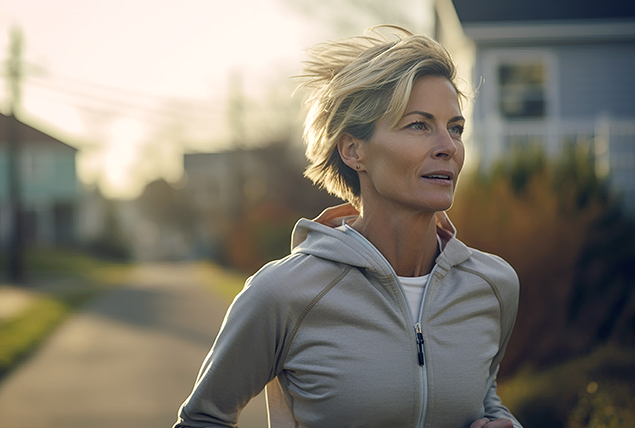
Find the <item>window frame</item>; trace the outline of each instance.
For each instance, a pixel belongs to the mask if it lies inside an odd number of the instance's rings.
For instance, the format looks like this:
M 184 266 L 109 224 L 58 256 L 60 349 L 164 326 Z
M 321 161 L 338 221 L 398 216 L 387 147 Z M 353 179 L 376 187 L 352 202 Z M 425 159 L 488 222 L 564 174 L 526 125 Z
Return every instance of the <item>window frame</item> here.
M 558 88 L 557 57 L 553 52 L 542 49 L 496 49 L 486 52 L 484 59 L 484 79 L 486 84 L 484 88 L 485 107 L 488 114 L 494 114 L 499 121 L 506 123 L 542 123 L 554 120 L 559 117 L 560 108 L 557 94 Z M 540 63 L 544 66 L 545 74 L 545 115 L 540 118 L 509 118 L 502 115 L 499 104 L 501 92 L 498 73 L 501 65 L 531 63 L 533 62 Z

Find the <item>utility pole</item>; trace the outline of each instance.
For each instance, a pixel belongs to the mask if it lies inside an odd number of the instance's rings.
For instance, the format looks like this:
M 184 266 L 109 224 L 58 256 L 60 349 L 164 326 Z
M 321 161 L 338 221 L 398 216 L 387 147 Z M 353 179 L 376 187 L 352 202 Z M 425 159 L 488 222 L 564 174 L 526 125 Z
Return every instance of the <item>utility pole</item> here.
M 24 279 L 23 257 L 24 249 L 23 236 L 21 178 L 21 158 L 20 154 L 21 148 L 19 130 L 19 123 L 16 117 L 16 112 L 19 108 L 21 95 L 21 83 L 23 75 L 22 64 L 22 54 L 23 42 L 21 31 L 17 28 L 13 28 L 10 33 L 9 54 L 6 66 L 7 80 L 10 97 L 7 132 L 8 154 L 8 173 L 10 217 L 8 271 L 8 278 L 11 283 L 23 283 Z

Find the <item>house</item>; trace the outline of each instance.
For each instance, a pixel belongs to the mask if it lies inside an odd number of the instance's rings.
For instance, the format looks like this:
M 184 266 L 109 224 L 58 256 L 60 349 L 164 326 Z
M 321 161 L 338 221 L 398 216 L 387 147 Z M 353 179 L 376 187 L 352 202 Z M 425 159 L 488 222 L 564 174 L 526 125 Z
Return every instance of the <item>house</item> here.
M 26 245 L 67 245 L 75 243 L 77 238 L 77 213 L 80 197 L 80 188 L 76 174 L 75 163 L 76 149 L 12 117 L 0 115 L 0 247 L 7 248 L 11 225 L 11 208 L 9 204 L 9 167 L 7 134 L 11 125 L 15 126 L 20 143 L 19 156 L 20 164 L 23 234 Z
M 599 2 L 582 2 L 571 0 L 537 0 L 529 2 L 502 0 L 435 0 L 436 36 L 455 57 L 463 77 L 478 93 L 473 103 L 467 103 L 472 126 L 471 135 L 472 153 L 477 156 L 480 169 L 487 169 L 497 161 L 515 151 L 540 146 L 550 156 L 558 156 L 566 146 L 585 148 L 595 158 L 596 170 L 600 175 L 609 176 L 614 190 L 623 196 L 628 209 L 635 211 L 635 1 L 615 0 Z
M 190 204 L 189 209 L 196 229 L 193 231 L 195 252 L 198 257 L 224 258 L 245 235 L 253 232 L 250 243 L 253 251 L 254 240 L 271 249 L 280 247 L 282 252 L 288 252 L 289 237 L 293 224 L 300 217 L 314 217 L 326 207 L 340 203 L 338 199 L 319 189 L 301 175 L 307 163 L 301 146 L 286 141 L 248 149 L 238 149 L 215 153 L 192 153 L 184 155 L 184 166 L 187 182 L 183 189 Z M 237 260 L 227 260 L 235 265 Z
M 199 253 L 215 256 L 222 251 L 220 247 L 228 240 L 227 235 L 232 232 L 232 224 L 250 208 L 264 201 L 283 196 L 290 191 L 291 184 L 288 178 L 290 169 L 294 179 L 294 172 L 298 179 L 302 179 L 301 175 L 303 158 L 297 157 L 287 144 L 275 144 L 251 149 L 239 149 L 213 153 L 192 153 L 184 155 L 184 169 L 188 180 L 184 190 L 193 204 L 192 208 L 198 219 L 196 223 L 198 229 L 195 235 L 197 239 L 196 245 Z

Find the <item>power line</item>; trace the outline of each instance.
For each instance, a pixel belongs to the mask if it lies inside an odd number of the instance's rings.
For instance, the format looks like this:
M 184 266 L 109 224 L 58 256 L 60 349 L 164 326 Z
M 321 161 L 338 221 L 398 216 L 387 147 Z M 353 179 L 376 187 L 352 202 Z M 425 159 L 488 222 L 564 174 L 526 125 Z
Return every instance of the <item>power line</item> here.
M 146 116 L 155 116 L 155 119 L 165 121 L 165 116 L 188 120 L 209 120 L 226 114 L 224 108 L 212 105 L 212 99 L 197 100 L 190 98 L 153 95 L 129 90 L 94 82 L 90 82 L 55 73 L 51 73 L 38 66 L 38 73 L 29 73 L 28 79 L 24 83 L 46 91 L 53 92 L 65 98 L 62 102 L 76 108 L 84 110 L 100 111 L 105 115 L 110 115 L 124 111 L 128 113 L 141 113 Z M 0 77 L 5 77 L 9 81 L 7 73 L 0 73 Z M 94 107 L 90 104 L 96 104 L 100 107 Z
M 151 94 L 125 89 L 104 84 L 95 82 L 91 82 L 55 73 L 46 72 L 44 77 L 52 78 L 63 85 L 69 85 L 80 86 L 92 90 L 105 91 L 108 93 L 118 93 L 127 98 L 143 98 L 157 102 L 166 103 L 173 103 L 181 105 L 188 104 L 193 108 L 210 107 L 206 104 L 210 101 L 206 99 L 196 100 L 190 97 L 164 96 Z
M 61 88 L 67 88 L 77 93 L 91 94 L 100 93 L 103 95 L 96 95 L 102 98 L 107 97 L 117 99 L 121 99 L 132 100 L 130 99 L 145 100 L 137 103 L 141 104 L 147 102 L 151 104 L 176 105 L 191 109 L 208 109 L 213 107 L 210 104 L 211 99 L 196 99 L 189 97 L 184 97 L 153 95 L 97 83 L 85 81 L 57 74 L 46 73 L 46 75 L 40 76 L 33 76 L 40 80 L 53 81 L 53 86 Z
M 56 87 L 45 84 L 29 79 L 28 84 L 58 96 L 57 100 L 64 103 L 83 109 L 100 110 L 112 112 L 119 112 L 124 111 L 143 114 L 153 116 L 158 116 L 162 118 L 176 116 L 180 118 L 186 118 L 208 120 L 225 112 L 214 107 L 200 108 L 194 108 L 193 106 L 169 105 L 150 105 L 131 102 L 88 93 L 76 90 Z M 55 97 L 48 97 L 48 99 L 55 99 Z

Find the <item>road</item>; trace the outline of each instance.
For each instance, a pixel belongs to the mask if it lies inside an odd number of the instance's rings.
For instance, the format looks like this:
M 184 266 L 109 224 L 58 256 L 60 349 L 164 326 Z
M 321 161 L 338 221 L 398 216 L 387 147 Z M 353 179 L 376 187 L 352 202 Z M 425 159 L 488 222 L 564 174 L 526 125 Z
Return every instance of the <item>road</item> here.
M 192 266 L 185 264 L 147 264 L 136 268 L 128 285 L 110 291 L 93 300 L 61 326 L 34 355 L 0 383 L 0 426 L 16 428 L 170 428 L 175 421 L 177 409 L 190 392 L 198 370 L 217 333 L 229 302 L 198 283 Z M 262 394 L 253 400 L 240 416 L 240 428 L 261 428 L 267 426 L 264 399 Z

